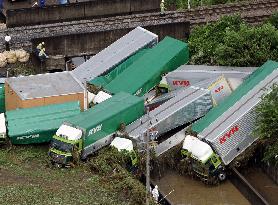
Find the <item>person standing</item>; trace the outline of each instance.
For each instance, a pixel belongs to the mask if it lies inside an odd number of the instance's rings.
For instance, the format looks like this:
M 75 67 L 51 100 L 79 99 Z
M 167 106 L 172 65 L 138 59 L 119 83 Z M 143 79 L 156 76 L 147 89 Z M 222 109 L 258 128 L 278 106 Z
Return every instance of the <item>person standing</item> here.
M 39 4 L 40 8 L 45 7 L 45 0 L 39 0 Z
M 165 15 L 165 7 L 164 0 L 161 0 L 160 7 L 161 12 L 160 13 L 161 15 Z
M 155 202 L 158 203 L 159 194 L 158 187 L 156 184 L 155 187 L 152 191 L 152 195 L 154 199 Z
M 6 33 L 5 40 L 5 49 L 6 51 L 10 51 L 10 44 L 11 36 L 10 36 L 7 34 Z

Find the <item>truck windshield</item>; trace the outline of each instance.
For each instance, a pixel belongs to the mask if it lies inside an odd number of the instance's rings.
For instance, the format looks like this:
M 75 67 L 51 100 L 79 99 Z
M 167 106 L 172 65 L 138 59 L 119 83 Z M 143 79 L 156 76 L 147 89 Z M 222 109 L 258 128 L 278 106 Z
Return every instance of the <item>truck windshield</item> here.
M 67 152 L 71 152 L 73 149 L 73 144 L 68 143 L 61 141 L 60 141 L 56 139 L 52 139 L 50 146 L 52 148 L 56 149 L 60 151 Z

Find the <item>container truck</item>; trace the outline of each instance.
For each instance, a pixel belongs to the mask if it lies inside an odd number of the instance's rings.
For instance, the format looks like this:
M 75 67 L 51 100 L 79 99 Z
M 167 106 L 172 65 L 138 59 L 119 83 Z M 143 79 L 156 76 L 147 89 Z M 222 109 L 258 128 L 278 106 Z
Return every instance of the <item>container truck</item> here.
M 81 82 L 84 83 L 93 79 L 99 76 L 104 75 L 111 71 L 118 65 L 124 61 L 129 57 L 133 55 L 140 50 L 144 48 L 150 48 L 157 44 L 158 40 L 158 36 L 155 34 L 141 27 L 137 27 L 125 35 L 91 58 L 87 61 L 76 68 L 72 71 L 73 75 Z
M 0 144 L 5 142 L 6 140 L 6 124 L 5 115 L 6 114 L 2 113 L 0 115 Z
M 138 119 L 126 127 L 126 131 L 127 135 L 138 142 L 142 133 L 146 133 L 147 129 L 153 130 L 158 133 L 156 136 L 157 138 L 168 131 L 185 124 L 193 121 L 201 117 L 207 113 L 212 107 L 212 102 L 209 90 L 204 89 L 191 87 L 184 90 L 180 90 L 176 95 L 155 109 L 151 111 L 147 114 Z
M 20 109 L 8 111 L 6 113 L 6 120 L 7 124 L 8 136 L 12 144 L 25 144 L 40 143 L 49 142 L 52 138 L 56 131 L 63 121 L 70 117 L 80 114 L 80 107 L 79 102 L 71 102 L 60 104 L 55 104 L 51 105 Z
M 126 126 L 144 114 L 144 99 L 136 96 L 121 92 L 101 103 L 94 106 L 86 111 L 81 113 L 77 116 L 68 119 L 60 126 L 53 138 L 50 145 L 49 155 L 52 162 L 58 166 L 70 166 L 75 157 L 85 159 L 90 154 L 111 143 L 115 133 L 124 123 Z
M 126 92 L 138 96 L 142 96 L 156 86 L 160 82 L 162 74 L 169 72 L 176 69 L 181 65 L 187 63 L 189 59 L 189 52 L 188 45 L 181 41 L 174 39 L 170 37 L 166 37 L 154 47 L 150 49 L 121 73 L 113 80 L 107 84 L 103 87 L 104 91 L 105 91 L 111 94 L 115 94 L 119 92 Z
M 261 67 L 252 73 L 234 92 L 219 105 L 211 110 L 202 118 L 192 125 L 192 130 L 197 133 L 197 137 L 187 136 L 183 144 L 182 154 L 189 163 L 189 167 L 199 176 L 204 180 L 209 182 L 219 180 L 223 180 L 226 178 L 225 167 L 231 164 L 236 157 L 241 154 L 259 138 L 254 135 L 255 123 L 257 116 L 255 109 L 260 102 L 263 94 L 270 91 L 273 84 L 278 83 L 278 63 L 273 61 L 268 61 Z
M 169 90 L 174 90 L 182 88 L 186 88 L 191 86 L 202 87 L 200 88 L 210 89 L 214 105 L 216 105 L 220 103 L 228 96 L 242 83 L 244 79 L 252 73 L 256 68 L 254 67 L 228 67 L 216 66 L 194 65 L 181 65 L 178 69 L 171 72 L 164 76 L 158 88 Z

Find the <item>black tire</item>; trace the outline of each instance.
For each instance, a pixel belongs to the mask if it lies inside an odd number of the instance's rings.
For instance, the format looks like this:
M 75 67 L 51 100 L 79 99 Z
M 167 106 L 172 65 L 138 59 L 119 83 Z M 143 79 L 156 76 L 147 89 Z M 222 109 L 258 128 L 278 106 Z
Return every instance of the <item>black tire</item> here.
M 227 174 L 225 172 L 221 171 L 218 175 L 218 179 L 221 181 L 223 181 L 227 178 Z

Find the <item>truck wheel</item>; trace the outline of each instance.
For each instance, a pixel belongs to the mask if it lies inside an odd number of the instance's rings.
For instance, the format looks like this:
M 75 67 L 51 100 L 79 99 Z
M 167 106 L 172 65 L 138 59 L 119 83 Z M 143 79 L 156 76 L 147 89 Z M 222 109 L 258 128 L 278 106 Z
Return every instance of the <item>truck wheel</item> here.
M 218 177 L 220 181 L 224 181 L 226 178 L 226 173 L 224 172 L 220 172 L 218 176 Z
M 62 169 L 62 164 L 56 163 L 55 162 L 55 167 L 60 169 L 61 167 Z

